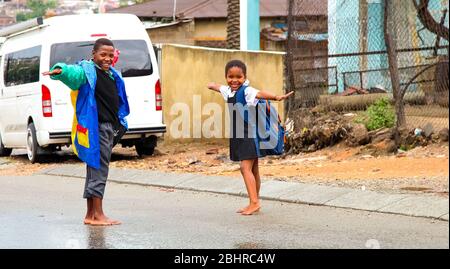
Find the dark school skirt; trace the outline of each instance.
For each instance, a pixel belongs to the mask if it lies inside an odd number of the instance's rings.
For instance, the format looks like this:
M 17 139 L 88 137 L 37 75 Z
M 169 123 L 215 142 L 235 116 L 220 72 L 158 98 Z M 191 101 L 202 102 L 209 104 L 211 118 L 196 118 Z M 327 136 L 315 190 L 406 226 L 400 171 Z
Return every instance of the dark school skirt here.
M 232 124 L 230 129 L 231 135 L 229 143 L 230 153 L 230 159 L 233 161 L 238 161 L 255 159 L 259 158 L 256 149 L 255 138 L 249 138 L 248 131 L 249 131 L 249 127 L 247 123 L 244 124 L 243 132 L 245 136 L 237 137 L 236 132 L 236 121 L 237 123 L 236 117 L 240 116 L 235 114 L 240 113 L 236 111 L 230 111 L 230 117 L 233 117 Z M 235 105 L 236 101 L 236 96 L 228 97 L 227 103 Z

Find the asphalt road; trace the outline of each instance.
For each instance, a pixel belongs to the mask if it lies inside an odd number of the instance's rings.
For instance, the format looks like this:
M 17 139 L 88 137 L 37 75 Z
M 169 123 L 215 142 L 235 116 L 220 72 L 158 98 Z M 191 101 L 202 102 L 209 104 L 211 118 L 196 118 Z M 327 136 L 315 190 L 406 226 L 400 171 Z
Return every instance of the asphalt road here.
M 226 195 L 119 184 L 108 182 L 104 203 L 105 212 L 109 217 L 121 220 L 123 224 L 118 226 L 102 227 L 93 227 L 82 224 L 85 211 L 85 202 L 82 198 L 84 179 L 41 176 L 10 177 L 0 176 L 0 248 L 129 248 L 133 249 L 190 248 L 215 248 L 236 249 L 259 248 L 267 249 L 290 248 L 294 249 L 315 248 L 449 248 L 449 222 L 429 219 L 335 208 L 285 203 L 274 201 L 262 201 L 262 211 L 256 215 L 244 216 L 234 213 L 236 209 L 248 203 L 246 198 Z

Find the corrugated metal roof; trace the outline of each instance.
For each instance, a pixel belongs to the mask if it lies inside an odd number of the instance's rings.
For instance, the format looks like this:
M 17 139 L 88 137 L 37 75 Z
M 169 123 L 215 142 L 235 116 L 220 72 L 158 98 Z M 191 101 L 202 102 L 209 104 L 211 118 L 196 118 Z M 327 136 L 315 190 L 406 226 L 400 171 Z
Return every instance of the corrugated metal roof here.
M 177 4 L 176 11 L 177 17 L 192 18 L 225 18 L 227 15 L 227 0 L 176 0 Z M 131 6 L 110 10 L 107 13 L 129 13 L 137 15 L 139 17 L 173 17 L 174 0 L 153 0 L 148 2 Z M 286 17 L 288 8 L 287 4 L 288 0 L 260 0 L 260 13 L 261 17 Z M 316 15 L 327 16 L 327 0 L 304 0 L 300 2 L 301 7 L 298 9 L 302 11 L 302 13 L 298 15 L 305 15 L 307 16 Z

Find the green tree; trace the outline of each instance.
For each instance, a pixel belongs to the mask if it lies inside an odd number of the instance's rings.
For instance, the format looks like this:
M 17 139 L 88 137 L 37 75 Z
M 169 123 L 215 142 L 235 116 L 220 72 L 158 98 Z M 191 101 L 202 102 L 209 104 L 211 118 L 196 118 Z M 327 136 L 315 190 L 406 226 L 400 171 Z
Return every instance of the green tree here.
M 26 3 L 27 8 L 31 10 L 30 12 L 20 12 L 16 14 L 16 20 L 17 22 L 24 21 L 38 17 L 44 16 L 46 12 L 48 9 L 52 9 L 57 7 L 57 1 L 55 0 L 49 0 L 45 1 L 41 0 L 27 0 L 27 5 Z

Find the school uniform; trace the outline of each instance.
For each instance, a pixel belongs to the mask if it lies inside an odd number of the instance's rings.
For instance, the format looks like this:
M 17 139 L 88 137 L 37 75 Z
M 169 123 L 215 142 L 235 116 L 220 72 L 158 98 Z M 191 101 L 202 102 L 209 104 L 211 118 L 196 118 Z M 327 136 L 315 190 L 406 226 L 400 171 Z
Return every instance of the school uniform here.
M 251 135 L 255 133 L 254 127 L 243 121 L 241 113 L 235 109 L 231 109 L 237 104 L 236 95 L 236 91 L 232 91 L 230 87 L 226 86 L 221 86 L 219 90 L 230 109 L 230 122 L 231 122 L 229 147 L 230 151 L 230 159 L 233 161 L 238 161 L 256 159 L 258 158 L 258 156 L 254 136 Z M 249 110 L 256 111 L 256 107 L 259 101 L 256 96 L 259 90 L 248 86 L 249 84 L 248 80 L 243 84 L 247 86 L 244 93 L 246 105 Z

